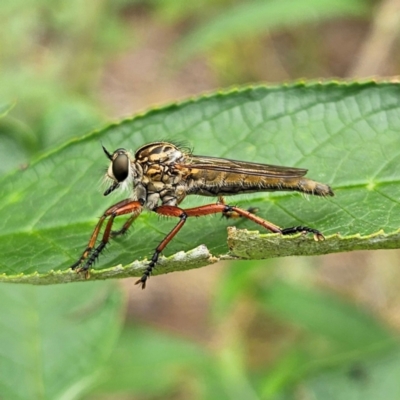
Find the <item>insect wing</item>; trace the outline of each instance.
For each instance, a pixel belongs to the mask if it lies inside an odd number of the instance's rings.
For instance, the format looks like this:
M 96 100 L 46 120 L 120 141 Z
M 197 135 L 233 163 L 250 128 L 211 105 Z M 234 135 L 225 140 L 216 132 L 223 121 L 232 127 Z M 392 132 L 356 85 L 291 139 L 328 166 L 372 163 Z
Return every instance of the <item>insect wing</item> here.
M 188 164 L 181 167 L 190 167 L 198 169 L 237 173 L 248 175 L 261 176 L 279 178 L 302 177 L 307 174 L 307 169 L 280 166 L 265 164 L 233 160 L 229 159 L 205 156 L 199 156 L 191 155 L 189 158 L 190 160 Z

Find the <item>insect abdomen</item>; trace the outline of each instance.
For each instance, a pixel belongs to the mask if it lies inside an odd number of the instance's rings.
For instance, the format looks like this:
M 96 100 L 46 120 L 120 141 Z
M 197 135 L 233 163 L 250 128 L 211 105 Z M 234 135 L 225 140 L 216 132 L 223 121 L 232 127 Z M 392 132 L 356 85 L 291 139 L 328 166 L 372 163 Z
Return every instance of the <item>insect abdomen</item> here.
M 296 191 L 319 196 L 333 196 L 334 194 L 331 188 L 327 185 L 302 177 L 270 177 L 221 172 L 216 173 L 208 171 L 206 175 L 203 171 L 198 171 L 200 174 L 192 173 L 192 178 L 196 178 L 190 182 L 187 194 L 196 194 L 208 196 L 222 196 L 263 191 Z

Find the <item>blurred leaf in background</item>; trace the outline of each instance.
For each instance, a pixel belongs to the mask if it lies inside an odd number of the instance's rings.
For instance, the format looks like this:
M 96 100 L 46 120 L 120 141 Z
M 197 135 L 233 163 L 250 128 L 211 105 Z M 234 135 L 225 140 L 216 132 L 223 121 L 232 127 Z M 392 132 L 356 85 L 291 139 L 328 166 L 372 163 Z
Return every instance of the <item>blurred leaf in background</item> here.
M 361 0 L 303 0 L 299 1 L 285 0 L 262 0 L 240 1 L 224 0 L 195 2 L 188 7 L 188 2 L 161 0 L 156 3 L 159 18 L 164 20 L 186 22 L 185 32 L 175 44 L 172 59 L 179 63 L 187 62 L 190 58 L 203 56 L 207 59 L 212 69 L 222 83 L 228 85 L 235 83 L 248 83 L 249 81 L 289 79 L 295 77 L 312 77 L 313 73 L 324 76 L 331 76 L 328 51 L 335 49 L 326 45 L 327 23 L 336 19 L 347 19 L 356 22 L 366 22 L 372 10 L 372 3 Z M 337 33 L 333 27 L 332 34 Z
M 361 0 L 327 0 L 322 2 L 318 0 L 306 0 L 294 2 L 290 0 L 254 0 L 246 2 L 226 2 L 221 5 L 213 18 L 208 18 L 204 24 L 192 30 L 179 44 L 178 53 L 182 59 L 186 59 L 206 50 L 210 50 L 216 46 L 219 52 L 225 43 L 241 39 L 254 39 L 261 34 L 284 29 L 293 29 L 302 24 L 318 23 L 327 20 L 345 16 L 354 17 L 365 16 L 368 10 L 368 4 Z
M 61 287 L 52 286 L 42 287 L 26 285 L 0 285 L 0 396 L 5 399 L 77 399 L 97 381 L 99 371 L 113 350 L 122 326 L 124 305 L 121 293 L 115 285 L 108 283 L 89 283 L 84 285 L 74 284 Z
M 0 124 L 1 154 L 5 156 L 0 172 L 5 172 L 22 165 L 30 160 L 35 154 L 59 145 L 69 139 L 90 131 L 102 124 L 105 119 L 96 96 L 99 74 L 106 60 L 110 57 L 134 42 L 133 34 L 122 21 L 119 13 L 127 1 L 88 2 L 79 0 L 52 2 L 47 1 L 3 0 L 0 5 L 2 20 L 0 28 L 0 85 L 1 89 L 0 102 L 14 101 L 15 106 L 11 113 Z M 13 153 L 13 157 L 6 156 Z

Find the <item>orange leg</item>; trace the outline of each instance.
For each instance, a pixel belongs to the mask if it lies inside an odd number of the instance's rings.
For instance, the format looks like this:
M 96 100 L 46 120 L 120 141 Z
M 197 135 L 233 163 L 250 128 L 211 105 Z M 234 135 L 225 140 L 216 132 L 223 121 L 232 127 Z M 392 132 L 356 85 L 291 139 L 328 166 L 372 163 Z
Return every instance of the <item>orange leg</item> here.
M 243 217 L 236 212 L 232 211 L 225 212 L 227 211 L 223 212 L 222 211 L 222 216 L 227 219 L 237 219 Z M 257 213 L 259 209 L 256 207 L 250 207 L 246 210 L 253 214 L 255 214 Z M 222 204 L 227 205 L 223 196 L 219 196 L 218 199 L 217 204 Z
M 119 202 L 108 209 L 104 213 L 97 224 L 92 234 L 87 247 L 77 262 L 70 267 L 78 272 L 83 272 L 87 278 L 88 277 L 90 268 L 97 259 L 101 252 L 107 245 L 111 236 L 115 236 L 125 232 L 142 211 L 142 203 L 138 201 L 133 201 L 129 199 L 126 199 Z M 130 213 L 134 214 L 126 221 L 122 228 L 122 229 L 116 232 L 112 232 L 112 226 L 115 218 L 121 215 L 128 214 Z M 109 218 L 100 243 L 96 248 L 94 248 L 102 226 L 104 222 L 108 218 Z M 83 266 L 80 265 L 86 260 Z
M 150 261 L 141 278 L 135 283 L 141 285 L 142 289 L 145 288 L 147 279 L 149 278 L 158 260 L 160 254 L 174 237 L 178 233 L 185 223 L 188 217 L 196 217 L 219 213 L 226 215 L 235 214 L 247 218 L 274 233 L 279 233 L 284 235 L 298 233 L 313 233 L 315 240 L 323 240 L 324 236 L 317 230 L 308 227 L 300 226 L 283 229 L 259 217 L 250 211 L 239 208 L 235 206 L 230 206 L 223 203 L 221 200 L 215 204 L 206 205 L 188 209 L 182 209 L 175 206 L 162 205 L 153 210 L 157 213 L 164 216 L 178 217 L 180 220 L 175 226 L 160 243 L 157 247 Z

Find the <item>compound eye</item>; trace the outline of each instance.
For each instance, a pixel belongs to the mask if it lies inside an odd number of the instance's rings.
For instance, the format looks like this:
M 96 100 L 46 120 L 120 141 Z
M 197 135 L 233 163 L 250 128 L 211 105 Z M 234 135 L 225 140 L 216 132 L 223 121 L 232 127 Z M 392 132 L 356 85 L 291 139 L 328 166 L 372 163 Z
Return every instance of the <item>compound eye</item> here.
M 123 181 L 128 177 L 129 171 L 129 159 L 127 155 L 125 154 L 120 154 L 113 160 L 112 165 L 112 171 L 115 178 L 118 182 L 122 182 Z

